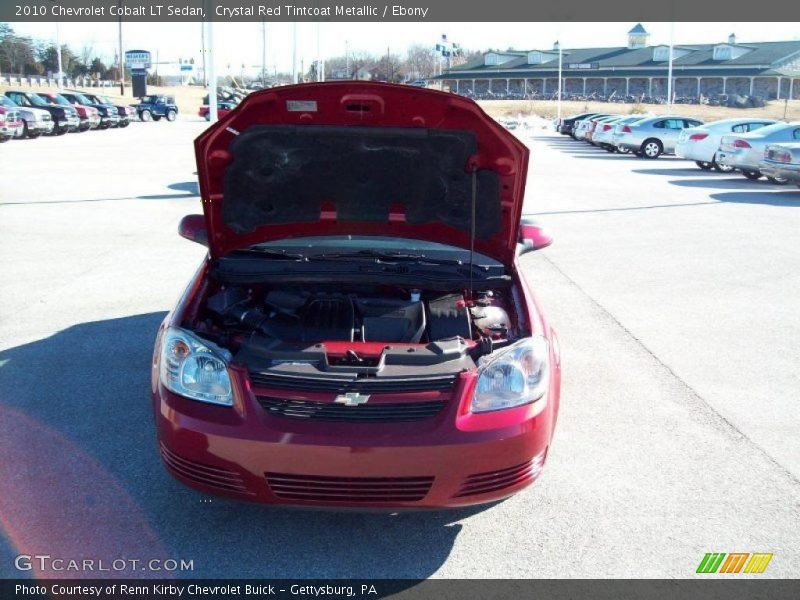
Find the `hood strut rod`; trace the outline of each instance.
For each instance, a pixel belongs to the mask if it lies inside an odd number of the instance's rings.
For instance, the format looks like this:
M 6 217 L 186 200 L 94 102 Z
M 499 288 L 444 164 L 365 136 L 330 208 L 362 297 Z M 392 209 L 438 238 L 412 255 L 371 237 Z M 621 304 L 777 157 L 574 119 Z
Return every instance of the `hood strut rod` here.
M 474 298 L 473 289 L 474 250 L 476 230 L 476 214 L 477 192 L 477 165 L 474 165 L 472 171 L 471 184 L 471 198 L 470 237 L 470 253 L 469 276 L 469 297 L 471 301 Z

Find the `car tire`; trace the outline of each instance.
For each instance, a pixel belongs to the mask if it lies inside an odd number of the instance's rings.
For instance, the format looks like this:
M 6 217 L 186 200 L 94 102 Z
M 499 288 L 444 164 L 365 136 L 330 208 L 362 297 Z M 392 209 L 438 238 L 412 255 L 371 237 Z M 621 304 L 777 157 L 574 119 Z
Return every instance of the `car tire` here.
M 657 159 L 663 152 L 663 145 L 658 139 L 649 139 L 644 141 L 640 149 L 641 155 L 648 159 Z
M 755 171 L 743 170 L 742 173 L 746 178 L 752 180 L 756 180 L 761 179 L 762 175 L 759 171 Z
M 784 185 L 788 184 L 789 180 L 785 178 L 780 178 L 768 176 L 765 178 L 771 183 L 777 185 Z
M 719 164 L 716 160 L 716 153 L 712 159 L 711 164 L 716 171 L 723 173 L 729 173 L 734 171 L 735 169 L 734 167 L 727 165 L 723 165 Z
M 695 161 L 697 166 L 701 169 L 707 171 L 712 169 L 713 164 L 708 162 L 702 161 Z
M 176 111 L 172 110 L 168 110 L 165 116 L 167 121 L 172 122 L 176 121 L 175 120 L 177 115 Z
M 0 143 L 4 143 L 11 139 L 10 137 L 2 136 L 0 136 Z
M 626 148 L 619 146 L 616 149 L 617 152 L 624 154 L 628 154 L 632 151 L 628 148 Z
M 60 128 L 55 131 L 56 136 L 61 136 L 66 134 L 67 132 L 68 134 L 69 129 L 65 127 L 66 128 Z
M 119 125 L 120 128 L 124 128 L 128 126 L 131 123 L 128 121 L 124 122 L 121 122 Z
M 140 114 L 140 120 L 144 122 L 148 122 L 152 120 L 152 113 L 148 110 L 143 110 Z

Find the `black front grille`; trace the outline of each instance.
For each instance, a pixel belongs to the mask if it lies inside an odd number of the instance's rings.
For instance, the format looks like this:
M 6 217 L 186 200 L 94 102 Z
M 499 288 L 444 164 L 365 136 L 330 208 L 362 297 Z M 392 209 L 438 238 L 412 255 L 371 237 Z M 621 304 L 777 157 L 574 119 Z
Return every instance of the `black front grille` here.
M 406 378 L 398 379 L 374 377 L 359 379 L 338 380 L 331 378 L 285 375 L 280 375 L 269 373 L 250 372 L 250 379 L 253 386 L 277 389 L 298 390 L 313 392 L 328 392 L 342 394 L 349 392 L 368 393 L 401 393 L 421 391 L 443 391 L 452 389 L 455 384 L 456 376 L 452 375 L 418 378 Z
M 444 401 L 409 402 L 403 403 L 384 403 L 364 404 L 352 406 L 330 402 L 319 402 L 287 399 L 263 396 L 257 396 L 258 403 L 271 415 L 291 418 L 321 421 L 364 422 L 393 422 L 416 421 L 433 417 L 440 412 L 444 405 Z
M 341 477 L 289 474 L 280 473 L 266 473 L 267 482 L 273 493 L 280 498 L 311 501 L 329 502 L 412 502 L 422 500 L 431 488 L 434 478 L 430 476 L 404 477 Z

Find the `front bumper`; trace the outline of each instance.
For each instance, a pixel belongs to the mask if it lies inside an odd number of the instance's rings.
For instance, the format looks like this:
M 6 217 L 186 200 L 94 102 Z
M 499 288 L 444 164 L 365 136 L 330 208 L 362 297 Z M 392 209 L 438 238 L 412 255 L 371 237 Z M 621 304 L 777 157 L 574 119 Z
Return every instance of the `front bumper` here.
M 118 115 L 110 115 L 108 116 L 101 116 L 101 125 L 119 126 L 119 120 L 120 120 Z
M 57 123 L 56 128 L 59 130 L 77 131 L 80 126 L 80 119 L 77 117 L 68 117 L 64 119 L 60 119 L 55 123 Z
M 97 128 L 101 123 L 101 119 L 99 115 L 94 116 L 82 118 L 80 122 L 80 129 L 84 130 Z
M 245 375 L 234 380 L 237 398 L 234 408 L 207 405 L 177 396 L 155 382 L 153 392 L 153 404 L 161 455 L 167 469 L 176 479 L 200 491 L 263 503 L 301 506 L 361 508 L 442 508 L 481 504 L 504 498 L 531 484 L 539 475 L 545 461 L 554 424 L 553 403 L 546 397 L 534 404 L 480 416 L 462 412 L 460 399 L 470 395 L 474 379 L 461 378 L 443 409 L 434 417 L 412 422 L 377 423 L 312 421 L 272 415 L 260 406 Z M 259 395 L 277 395 L 280 391 L 258 389 Z
M 759 166 L 759 170 L 764 176 L 785 179 L 800 184 L 800 165 L 791 164 L 789 163 L 781 163 L 767 160 L 761 162 Z
M 37 121 L 28 121 L 28 127 L 29 131 L 41 133 L 50 133 L 54 131 L 55 125 L 54 121 Z

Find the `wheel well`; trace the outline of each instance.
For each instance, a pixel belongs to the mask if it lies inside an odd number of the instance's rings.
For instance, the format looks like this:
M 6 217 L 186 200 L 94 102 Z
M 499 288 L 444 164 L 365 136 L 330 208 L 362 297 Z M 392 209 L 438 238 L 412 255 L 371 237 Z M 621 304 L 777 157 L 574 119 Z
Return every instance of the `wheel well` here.
M 648 138 L 643 141 L 641 148 L 642 146 L 642 148 L 649 142 L 656 142 L 663 151 L 663 143 L 657 138 Z

